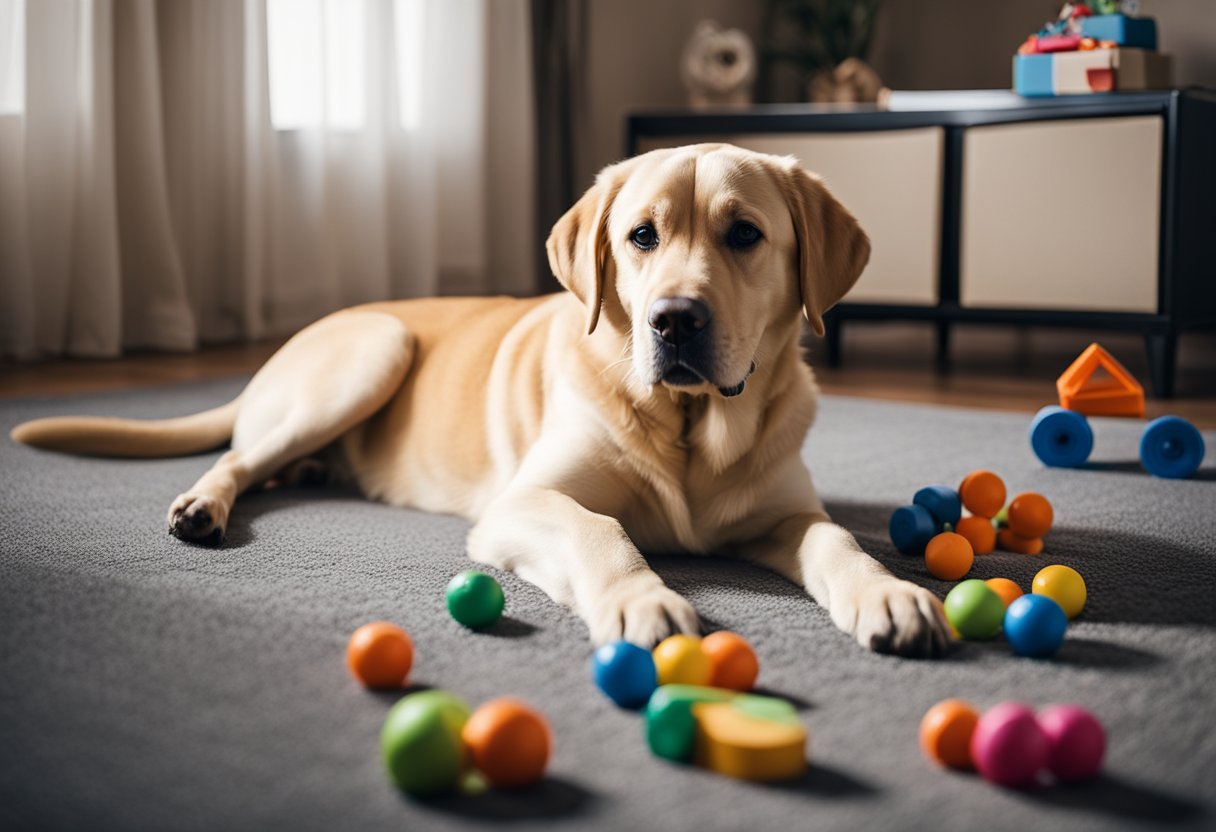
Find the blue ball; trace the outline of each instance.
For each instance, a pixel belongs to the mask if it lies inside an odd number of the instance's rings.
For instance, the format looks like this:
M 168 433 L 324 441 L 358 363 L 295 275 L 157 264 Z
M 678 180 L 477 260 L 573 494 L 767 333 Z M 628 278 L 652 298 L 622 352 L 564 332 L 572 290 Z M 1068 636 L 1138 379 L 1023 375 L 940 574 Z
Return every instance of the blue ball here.
M 1029 436 L 1033 451 L 1044 464 L 1051 467 L 1079 467 L 1088 459 L 1093 447 L 1093 432 L 1083 414 L 1054 405 L 1041 408 L 1032 421 Z
M 651 695 L 657 687 L 657 671 L 651 652 L 624 640 L 599 647 L 595 652 L 592 663 L 593 678 L 598 687 L 620 707 L 635 709 L 646 705 Z
M 929 510 L 936 520 L 939 528 L 944 524 L 957 525 L 962 513 L 962 509 L 960 497 L 957 491 L 945 485 L 930 485 L 918 490 L 914 496 L 913 503 Z
M 908 555 L 922 556 L 927 543 L 939 532 L 938 523 L 931 512 L 920 504 L 897 508 L 889 520 L 889 532 L 892 542 L 899 551 Z
M 1006 640 L 1018 655 L 1036 658 L 1050 657 L 1059 649 L 1067 628 L 1067 617 L 1061 606 L 1054 600 L 1044 595 L 1028 594 L 1015 599 L 1006 610 L 1003 626 Z
M 1200 467 L 1205 454 L 1205 444 L 1201 434 L 1191 423 L 1177 416 L 1162 416 L 1151 422 L 1145 429 L 1142 435 L 1139 448 L 1142 464 L 1149 473 L 1158 477 L 1172 479 L 1188 478 Z

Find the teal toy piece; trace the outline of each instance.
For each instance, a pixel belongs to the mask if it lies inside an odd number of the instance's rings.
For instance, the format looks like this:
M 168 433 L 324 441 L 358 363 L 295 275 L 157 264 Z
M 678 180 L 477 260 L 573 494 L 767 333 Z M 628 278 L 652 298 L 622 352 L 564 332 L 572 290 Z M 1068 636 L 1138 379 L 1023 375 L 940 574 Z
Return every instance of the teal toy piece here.
M 1167 415 L 1156 419 L 1147 425 L 1141 437 L 1139 452 L 1143 467 L 1152 475 L 1168 479 L 1179 479 L 1191 477 L 1202 463 L 1205 452 L 1205 444 L 1201 434 L 1191 423 L 1180 417 Z
M 645 709 L 645 730 L 647 742 L 654 755 L 677 762 L 687 762 L 693 757 L 696 730 L 696 720 L 691 708 L 698 702 L 728 702 L 737 698 L 738 694 L 733 691 L 703 686 L 672 684 L 661 686 L 655 690 Z
M 1029 434 L 1031 447 L 1038 458 L 1049 467 L 1079 467 L 1088 459 L 1093 447 L 1093 432 L 1083 414 L 1054 405 L 1041 408 L 1032 421 Z
M 938 532 L 938 522 L 930 511 L 922 505 L 912 505 L 899 508 L 892 514 L 889 524 L 889 534 L 894 545 L 903 554 L 918 556 L 923 556 L 926 545 Z
M 448 585 L 446 592 L 446 600 L 448 609 L 453 618 L 464 626 L 474 629 L 484 628 L 494 623 L 501 617 L 505 604 L 505 598 L 502 588 L 492 576 L 478 571 L 466 571 L 455 576 Z
M 1045 658 L 1054 655 L 1062 643 L 1067 627 L 1067 617 L 1061 606 L 1054 600 L 1044 595 L 1028 594 L 1015 599 L 1006 610 L 1003 625 L 1006 640 L 1017 655 L 1035 658 Z
M 913 504 L 926 508 L 937 521 L 939 531 L 946 524 L 955 527 L 962 515 L 962 506 L 960 496 L 956 490 L 944 485 L 929 485 L 917 491 L 913 499 Z
M 593 678 L 598 687 L 620 707 L 632 709 L 640 708 L 646 704 L 657 687 L 657 671 L 651 652 L 624 640 L 600 646 L 595 652 L 592 662 Z

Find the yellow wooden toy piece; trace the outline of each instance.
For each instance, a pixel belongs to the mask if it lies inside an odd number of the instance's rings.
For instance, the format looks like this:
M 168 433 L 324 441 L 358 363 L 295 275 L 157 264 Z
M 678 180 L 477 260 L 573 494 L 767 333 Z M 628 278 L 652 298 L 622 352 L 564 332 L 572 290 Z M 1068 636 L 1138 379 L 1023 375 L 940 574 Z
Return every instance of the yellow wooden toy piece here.
M 751 781 L 774 781 L 799 777 L 806 771 L 807 730 L 797 719 L 765 718 L 748 714 L 731 702 L 713 703 L 695 703 L 692 708 L 697 724 L 693 759 L 696 764 L 723 775 Z

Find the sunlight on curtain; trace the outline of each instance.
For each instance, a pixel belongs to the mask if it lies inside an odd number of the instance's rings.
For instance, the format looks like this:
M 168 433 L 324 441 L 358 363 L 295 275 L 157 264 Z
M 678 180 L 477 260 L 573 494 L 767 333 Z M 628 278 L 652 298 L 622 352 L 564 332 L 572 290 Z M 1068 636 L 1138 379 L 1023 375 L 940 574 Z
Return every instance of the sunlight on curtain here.
M 24 93 L 25 81 L 24 74 L 25 54 L 24 50 L 25 32 L 25 0 L 0 0 L 0 116 L 22 113 L 24 106 Z
M 530 293 L 535 286 L 529 0 L 0 0 L 0 355 L 114 355 L 131 348 L 190 349 L 201 343 L 283 336 L 336 309 L 369 301 L 440 294 Z
M 368 52 L 366 6 L 363 0 L 267 0 L 267 32 L 272 121 L 277 129 L 296 129 L 325 126 L 342 129 L 362 129 L 366 120 L 366 88 L 364 59 Z

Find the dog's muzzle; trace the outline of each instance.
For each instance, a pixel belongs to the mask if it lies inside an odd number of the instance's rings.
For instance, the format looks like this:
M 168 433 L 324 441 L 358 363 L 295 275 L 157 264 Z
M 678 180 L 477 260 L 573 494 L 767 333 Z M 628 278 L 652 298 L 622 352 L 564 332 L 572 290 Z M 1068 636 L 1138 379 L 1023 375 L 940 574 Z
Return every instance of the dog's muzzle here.
M 735 397 L 743 392 L 747 377 L 732 386 L 722 386 L 713 380 L 714 360 L 711 335 L 712 317 L 708 306 L 698 299 L 683 297 L 670 297 L 657 300 L 649 309 L 648 322 L 651 328 L 657 380 L 675 386 L 695 386 L 705 382 L 715 386 L 724 397 Z M 755 367 L 753 362 L 749 376 Z

